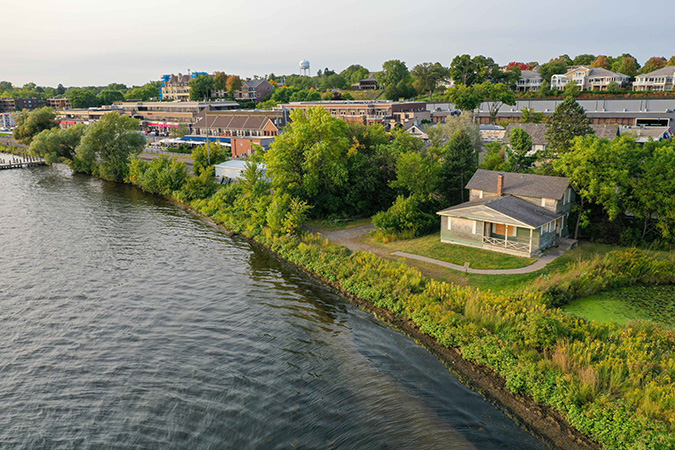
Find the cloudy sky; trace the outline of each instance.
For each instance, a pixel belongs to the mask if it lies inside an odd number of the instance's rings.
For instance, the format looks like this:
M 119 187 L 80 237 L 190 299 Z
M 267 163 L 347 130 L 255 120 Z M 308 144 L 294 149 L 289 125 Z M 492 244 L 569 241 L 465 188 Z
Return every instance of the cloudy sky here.
M 583 53 L 615 55 L 628 52 L 642 62 L 654 55 L 669 57 L 675 55 L 675 31 L 670 14 L 672 1 L 653 0 L 643 9 L 636 0 L 568 0 L 556 3 L 526 0 L 437 0 L 402 1 L 398 0 L 287 1 L 179 0 L 3 0 L 0 8 L 3 18 L 3 45 L 0 51 L 0 78 L 19 86 L 31 81 L 41 85 L 105 85 L 113 81 L 132 85 L 158 79 L 162 74 L 192 71 L 221 71 L 243 75 L 297 73 L 300 59 L 309 59 L 313 73 L 326 67 L 339 71 L 355 62 L 377 71 L 385 60 L 402 59 L 411 67 L 421 62 L 436 60 L 447 66 L 458 53 L 483 54 L 503 65 L 513 60 L 544 62 L 563 53 L 573 56 Z

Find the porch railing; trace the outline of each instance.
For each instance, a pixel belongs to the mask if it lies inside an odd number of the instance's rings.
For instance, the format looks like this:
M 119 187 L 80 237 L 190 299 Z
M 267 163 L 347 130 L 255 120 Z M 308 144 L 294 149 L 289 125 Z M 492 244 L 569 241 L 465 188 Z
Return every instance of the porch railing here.
M 530 252 L 529 244 L 526 244 L 515 241 L 509 241 L 504 239 L 500 239 L 492 237 L 484 236 L 483 239 L 483 243 L 491 245 L 501 247 L 518 251 Z

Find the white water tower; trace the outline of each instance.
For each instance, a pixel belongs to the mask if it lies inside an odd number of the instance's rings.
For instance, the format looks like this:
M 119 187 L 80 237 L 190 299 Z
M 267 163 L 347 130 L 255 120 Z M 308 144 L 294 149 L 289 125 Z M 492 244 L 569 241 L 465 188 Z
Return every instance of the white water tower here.
M 310 62 L 307 60 L 303 60 L 299 62 L 300 74 L 303 75 L 309 76 L 310 66 Z

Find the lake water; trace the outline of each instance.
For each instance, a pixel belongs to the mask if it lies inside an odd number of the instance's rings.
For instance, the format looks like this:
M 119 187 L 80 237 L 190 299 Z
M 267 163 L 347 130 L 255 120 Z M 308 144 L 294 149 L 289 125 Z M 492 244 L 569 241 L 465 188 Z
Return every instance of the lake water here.
M 510 419 L 463 385 L 428 351 L 289 266 L 240 238 L 233 238 L 200 217 L 135 188 L 74 174 L 65 166 L 0 171 L 0 448 L 210 448 L 487 449 L 537 449 L 546 447 L 516 426 Z

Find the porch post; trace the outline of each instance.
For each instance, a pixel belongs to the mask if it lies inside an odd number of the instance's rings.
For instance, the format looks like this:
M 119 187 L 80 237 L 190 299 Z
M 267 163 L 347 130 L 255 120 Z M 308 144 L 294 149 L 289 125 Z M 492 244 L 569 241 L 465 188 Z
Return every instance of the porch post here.
M 532 254 L 532 250 L 533 236 L 533 231 L 534 230 L 530 229 L 529 244 L 529 251 L 530 255 Z
M 510 226 L 506 225 L 505 226 L 505 248 L 507 247 L 508 243 L 508 235 L 509 231 L 508 227 Z

